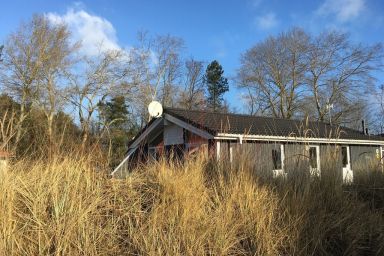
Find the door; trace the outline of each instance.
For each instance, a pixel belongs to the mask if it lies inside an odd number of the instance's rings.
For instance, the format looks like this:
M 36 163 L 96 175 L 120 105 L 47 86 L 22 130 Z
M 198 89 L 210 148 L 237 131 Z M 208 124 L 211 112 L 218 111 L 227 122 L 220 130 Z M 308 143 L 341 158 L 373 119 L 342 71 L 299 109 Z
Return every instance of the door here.
M 351 168 L 350 155 L 350 147 L 348 146 L 343 146 L 341 147 L 342 159 L 342 163 L 343 181 L 346 183 L 351 183 L 353 180 L 353 172 Z
M 320 176 L 320 147 L 317 145 L 312 145 L 310 146 L 309 147 L 309 160 L 310 170 L 310 174 L 314 176 Z

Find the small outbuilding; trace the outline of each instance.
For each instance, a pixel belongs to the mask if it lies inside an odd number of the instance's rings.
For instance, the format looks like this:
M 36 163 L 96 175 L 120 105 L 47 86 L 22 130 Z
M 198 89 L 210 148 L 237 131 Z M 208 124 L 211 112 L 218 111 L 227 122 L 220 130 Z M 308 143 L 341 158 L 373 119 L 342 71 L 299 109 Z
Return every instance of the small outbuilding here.
M 160 117 L 152 119 L 137 135 L 130 143 L 125 159 L 116 167 L 112 174 L 120 176 L 129 172 L 134 164 L 139 161 L 145 161 L 151 158 L 157 159 L 161 156 L 182 158 L 197 151 L 204 151 L 211 157 L 221 161 L 233 162 L 240 158 L 247 158 L 252 166 L 269 172 L 275 176 L 285 175 L 302 161 L 307 164 L 309 173 L 316 175 L 321 175 L 321 170 L 333 159 L 333 165 L 337 166 L 344 181 L 352 181 L 354 170 L 365 168 L 372 162 L 380 164 L 384 151 L 384 137 L 366 134 L 364 127 L 361 131 L 317 121 L 305 121 L 236 114 L 166 108 Z

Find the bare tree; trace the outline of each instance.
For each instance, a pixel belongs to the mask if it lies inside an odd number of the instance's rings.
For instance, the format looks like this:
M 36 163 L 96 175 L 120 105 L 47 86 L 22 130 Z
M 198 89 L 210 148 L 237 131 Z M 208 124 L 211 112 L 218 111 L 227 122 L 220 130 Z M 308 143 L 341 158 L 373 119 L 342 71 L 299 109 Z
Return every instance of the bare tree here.
M 351 44 L 347 34 L 335 32 L 325 32 L 313 38 L 308 56 L 308 70 L 306 80 L 310 94 L 308 96 L 312 104 L 315 108 L 311 114 L 317 119 L 324 122 L 330 114 L 330 106 L 333 106 L 332 112 L 332 121 L 337 122 L 350 123 L 359 121 L 364 113 L 361 110 L 365 107 L 366 101 L 361 97 L 368 93 L 373 87 L 373 71 L 380 68 L 383 55 L 381 45 L 367 46 Z
M 173 106 L 175 103 L 175 92 L 177 89 L 179 84 L 178 81 L 181 77 L 182 62 L 180 57 L 181 51 L 184 47 L 184 43 L 182 39 L 168 35 L 163 36 L 157 36 L 153 42 L 154 48 L 153 50 L 155 58 L 155 64 L 156 64 L 154 69 L 155 85 L 156 92 L 155 93 L 161 99 L 163 106 Z
M 152 71 L 154 63 L 154 58 L 152 48 L 152 41 L 148 37 L 147 32 L 141 31 L 138 34 L 138 45 L 131 49 L 130 54 L 131 65 L 130 72 L 130 76 L 128 82 L 135 91 L 132 100 L 140 127 L 144 126 L 148 119 L 147 108 L 148 104 L 154 99 L 155 95 L 155 89 L 152 82 L 154 76 Z
M 64 101 L 63 93 L 65 84 L 65 75 L 69 70 L 73 64 L 72 55 L 79 45 L 70 43 L 70 32 L 64 24 L 51 24 L 44 16 L 36 16 L 33 20 L 33 35 L 37 38 L 35 43 L 33 46 L 37 52 L 37 62 L 39 63 L 38 76 L 36 87 L 37 97 L 34 98 L 36 104 L 44 113 L 46 118 L 47 132 L 50 149 L 51 150 L 54 143 L 54 117 L 57 112 L 63 105 Z
M 201 61 L 197 61 L 192 58 L 185 62 L 185 83 L 184 81 L 185 87 L 181 92 L 179 102 L 179 106 L 185 109 L 198 109 L 205 105 L 205 101 L 204 74 L 205 70 L 204 69 L 204 63 Z
M 67 97 L 75 108 L 78 115 L 82 137 L 82 146 L 85 146 L 89 136 L 92 119 L 97 112 L 99 107 L 99 102 L 104 102 L 110 95 L 127 92 L 125 87 L 123 91 L 122 85 L 127 72 L 126 53 L 121 50 L 112 50 L 108 51 L 100 52 L 97 57 L 84 57 L 78 72 L 70 75 L 71 86 L 68 91 Z
M 254 115 L 263 114 L 264 108 L 262 108 L 262 104 L 260 104 L 259 99 L 261 99 L 260 91 L 252 90 L 252 88 L 250 87 L 245 87 L 243 88 L 247 91 L 246 92 L 241 94 L 241 97 L 247 110 L 250 115 Z
M 23 133 L 23 124 L 29 114 L 33 102 L 37 95 L 37 88 L 38 82 L 41 78 L 41 70 L 43 63 L 38 45 L 41 43 L 39 33 L 37 33 L 39 25 L 38 25 L 42 18 L 36 15 L 31 22 L 21 25 L 17 31 L 9 36 L 4 47 L 2 68 L 1 71 L 1 81 L 5 91 L 20 103 L 20 111 L 16 118 L 15 129 L 18 133 L 14 136 L 16 145 L 20 140 Z
M 384 134 L 384 84 L 382 84 L 377 87 L 371 95 L 367 96 L 371 98 L 371 103 L 369 107 L 369 113 L 371 113 L 370 117 L 371 125 L 370 129 L 375 131 L 377 133 Z
M 238 73 L 238 83 L 240 88 L 246 88 L 253 103 L 257 102 L 258 106 L 251 109 L 261 109 L 262 112 L 271 114 L 276 117 L 291 118 L 299 106 L 300 100 L 300 96 L 303 91 L 305 68 L 305 59 L 308 48 L 308 37 L 306 33 L 300 29 L 296 28 L 288 32 L 280 34 L 278 37 L 271 37 L 248 50 L 241 58 L 241 67 Z
M 168 35 L 164 36 L 158 36 L 154 38 L 150 38 L 146 32 L 140 32 L 138 36 L 139 44 L 131 49 L 130 54 L 131 65 L 130 72 L 130 77 L 128 81 L 132 88 L 136 89 L 136 96 L 132 101 L 136 103 L 135 107 L 142 125 L 148 120 L 147 107 L 150 101 L 155 100 L 160 100 L 165 107 L 175 105 L 180 83 L 182 63 L 181 52 L 184 47 L 183 41 L 179 38 Z
M 5 91 L 15 98 L 20 103 L 20 108 L 15 125 L 16 134 L 14 140 L 16 144 L 20 141 L 22 134 L 25 134 L 23 125 L 33 106 L 40 108 L 44 112 L 47 121 L 46 125 L 50 149 L 53 144 L 53 129 L 54 115 L 60 107 L 62 103 L 62 99 L 61 95 L 65 72 L 72 64 L 71 54 L 77 48 L 77 44 L 70 44 L 69 40 L 70 34 L 65 25 L 53 25 L 43 16 L 35 15 L 29 23 L 22 24 L 16 33 L 10 35 L 4 47 L 4 59 L 2 67 L 1 78 Z
M 15 145 L 12 141 L 16 135 L 17 133 L 14 126 L 16 122 L 16 113 L 10 110 L 6 110 L 0 118 L 0 151 L 13 152 L 15 151 Z
M 372 88 L 374 80 L 373 72 L 379 69 L 382 65 L 383 52 L 381 45 L 367 46 L 352 44 L 346 34 L 335 32 L 326 32 L 314 37 L 309 35 L 302 30 L 296 28 L 276 37 L 271 37 L 247 51 L 241 58 L 242 65 L 238 73 L 238 87 L 247 89 L 249 95 L 247 99 L 252 103 L 251 110 L 269 114 L 277 117 L 290 118 L 295 115 L 305 115 L 317 120 L 346 124 L 355 127 L 367 108 L 367 101 L 362 97 Z

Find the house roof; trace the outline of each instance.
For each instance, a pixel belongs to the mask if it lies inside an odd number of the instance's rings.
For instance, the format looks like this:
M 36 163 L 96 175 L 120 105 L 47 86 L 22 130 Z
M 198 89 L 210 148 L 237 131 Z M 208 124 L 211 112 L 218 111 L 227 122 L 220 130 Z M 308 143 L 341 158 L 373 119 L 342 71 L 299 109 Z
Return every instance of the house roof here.
M 204 111 L 188 110 L 170 108 L 166 108 L 164 112 L 194 126 L 207 131 L 213 135 L 216 136 L 222 133 L 228 134 L 273 136 L 294 137 L 319 138 L 331 138 L 357 140 L 375 140 L 384 141 L 384 137 L 373 135 L 367 135 L 360 131 L 341 126 L 331 125 L 327 123 L 315 121 L 307 121 L 266 117 L 239 114 L 223 113 L 216 113 Z

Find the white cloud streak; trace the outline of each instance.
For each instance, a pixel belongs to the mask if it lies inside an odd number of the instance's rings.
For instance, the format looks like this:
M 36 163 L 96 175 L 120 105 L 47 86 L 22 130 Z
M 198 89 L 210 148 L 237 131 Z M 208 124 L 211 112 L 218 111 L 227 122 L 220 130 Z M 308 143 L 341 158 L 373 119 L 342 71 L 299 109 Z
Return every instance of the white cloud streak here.
M 325 16 L 336 15 L 337 20 L 340 22 L 347 22 L 352 20 L 358 17 L 364 9 L 365 7 L 365 0 L 325 0 L 321 6 L 317 9 L 316 14 L 320 16 Z

